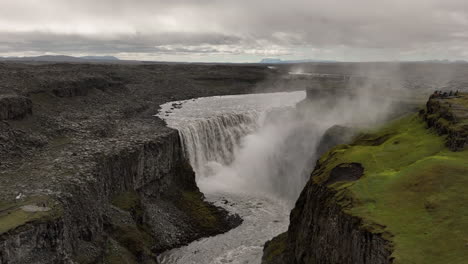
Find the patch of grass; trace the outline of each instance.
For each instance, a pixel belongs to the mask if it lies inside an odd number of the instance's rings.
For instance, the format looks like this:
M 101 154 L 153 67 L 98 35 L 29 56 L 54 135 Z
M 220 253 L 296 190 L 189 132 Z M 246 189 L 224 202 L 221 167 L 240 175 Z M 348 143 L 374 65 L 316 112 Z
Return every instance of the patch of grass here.
M 0 234 L 2 234 L 29 223 L 36 222 L 47 222 L 52 221 L 58 218 L 62 215 L 63 211 L 60 205 L 48 197 L 42 196 L 37 196 L 35 197 L 30 197 L 26 200 L 17 202 L 10 202 L 2 201 L 0 204 Z M 21 206 L 33 205 L 41 207 L 41 206 L 46 205 L 50 210 L 46 211 L 42 211 L 32 212 L 22 209 Z
M 379 145 L 343 145 L 335 148 L 321 158 L 321 169 L 313 175 L 316 182 L 324 182 L 334 167 L 341 163 L 358 162 L 364 166 L 364 175 L 360 180 L 350 183 L 338 182 L 329 187 L 338 190 L 337 201 L 344 201 L 345 211 L 363 219 L 363 227 L 375 233 L 384 233 L 385 237 L 393 240 L 395 263 L 422 263 L 426 264 L 439 263 L 466 263 L 468 255 L 468 150 L 453 153 L 445 147 L 444 138 L 439 136 L 433 131 L 426 129 L 425 123 L 414 114 L 396 121 L 377 131 L 371 132 L 377 139 L 382 135 L 393 135 Z
M 210 206 L 204 202 L 203 195 L 199 192 L 190 192 L 186 191 L 181 193 L 181 199 L 177 203 L 178 207 L 182 210 L 190 215 L 202 228 L 209 229 L 215 229 L 218 225 L 218 219 L 216 215 L 215 209 Z

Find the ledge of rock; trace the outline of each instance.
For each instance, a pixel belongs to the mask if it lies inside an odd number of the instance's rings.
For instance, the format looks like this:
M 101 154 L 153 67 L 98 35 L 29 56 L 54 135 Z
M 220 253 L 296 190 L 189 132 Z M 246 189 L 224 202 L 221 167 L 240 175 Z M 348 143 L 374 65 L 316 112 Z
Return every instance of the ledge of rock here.
M 427 102 L 426 107 L 427 110 L 424 113 L 424 117 L 429 127 L 433 127 L 440 135 L 447 135 L 446 144 L 452 151 L 460 151 L 464 149 L 468 143 L 468 94 L 462 94 L 445 98 L 432 98 Z

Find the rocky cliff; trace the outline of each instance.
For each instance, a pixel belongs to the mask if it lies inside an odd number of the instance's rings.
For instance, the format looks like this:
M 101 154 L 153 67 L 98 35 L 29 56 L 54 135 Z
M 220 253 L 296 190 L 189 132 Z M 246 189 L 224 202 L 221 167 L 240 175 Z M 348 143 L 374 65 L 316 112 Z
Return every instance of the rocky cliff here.
M 146 65 L 121 65 L 47 64 L 42 65 L 0 64 L 0 75 L 2 82 L 0 89 L 0 221 L 0 263 L 157 263 L 156 256 L 162 251 L 183 245 L 202 237 L 222 233 L 240 224 L 241 219 L 204 201 L 203 195 L 196 186 L 194 173 L 183 153 L 177 131 L 167 128 L 163 121 L 153 115 L 157 113 L 158 105 L 169 100 L 181 100 L 196 96 L 249 92 L 253 85 L 264 78 L 264 67 Z M 207 70 L 216 80 L 204 79 Z M 249 80 L 240 85 L 236 78 Z
M 83 167 L 55 168 L 63 174 L 56 175 L 59 184 L 40 194 L 32 193 L 27 189 L 18 197 L 2 205 L 0 251 L 0 263 L 46 263 L 74 261 L 81 263 L 108 262 L 123 256 L 141 263 L 155 263 L 155 254 L 164 250 L 185 244 L 200 237 L 211 235 L 226 231 L 239 223 L 239 219 L 227 216 L 227 213 L 203 201 L 203 196 L 196 187 L 194 173 L 183 156 L 177 132 L 168 130 L 166 133 L 147 140 L 126 145 L 118 145 L 106 152 L 93 155 Z
M 4 95 L 0 95 L 0 120 L 19 119 L 23 118 L 27 115 L 32 113 L 32 103 L 29 98 L 12 94 L 8 94 Z
M 428 126 L 433 128 L 441 135 L 447 135 L 446 143 L 447 147 L 454 151 L 460 151 L 464 149 L 468 143 L 468 97 L 462 93 L 460 96 L 448 98 L 431 98 L 426 105 L 426 111 L 421 112 L 424 116 L 424 118 L 428 124 Z
M 391 122 L 379 129 L 358 134 L 349 144 L 336 146 L 321 157 L 291 213 L 289 230 L 265 244 L 263 263 L 287 264 L 306 263 L 355 263 L 465 263 L 467 255 L 466 247 L 467 225 L 466 217 L 468 197 L 465 189 L 468 171 L 468 153 L 461 142 L 466 142 L 466 118 L 463 103 L 467 96 L 463 94 L 458 97 L 430 100 L 422 116 L 413 114 Z M 441 125 L 441 118 L 451 121 Z M 441 127 L 451 128 L 442 132 Z

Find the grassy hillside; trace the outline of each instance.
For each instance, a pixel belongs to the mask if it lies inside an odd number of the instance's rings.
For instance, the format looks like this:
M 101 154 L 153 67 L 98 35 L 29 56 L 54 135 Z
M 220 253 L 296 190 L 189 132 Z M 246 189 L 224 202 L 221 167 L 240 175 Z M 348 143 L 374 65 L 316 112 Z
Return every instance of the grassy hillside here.
M 343 163 L 360 163 L 364 169 L 363 177 L 353 182 L 337 182 L 329 186 L 338 191 L 337 200 L 349 214 L 360 217 L 364 220 L 364 228 L 376 233 L 382 233 L 384 237 L 393 242 L 395 263 L 400 264 L 419 263 L 423 264 L 440 263 L 468 263 L 468 150 L 453 153 L 445 145 L 445 138 L 436 134 L 432 129 L 428 129 L 426 124 L 419 115 L 413 114 L 393 122 L 376 131 L 371 131 L 358 137 L 352 144 L 337 146 L 322 157 L 319 163 L 319 169 L 315 171 L 312 179 L 318 183 L 326 183 L 332 169 Z

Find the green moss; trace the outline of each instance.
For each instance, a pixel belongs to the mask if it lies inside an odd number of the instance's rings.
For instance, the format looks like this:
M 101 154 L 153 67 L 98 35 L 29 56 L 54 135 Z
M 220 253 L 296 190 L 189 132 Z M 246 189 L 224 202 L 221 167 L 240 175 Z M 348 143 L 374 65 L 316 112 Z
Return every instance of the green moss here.
M 121 193 L 117 195 L 112 198 L 111 203 L 115 206 L 123 210 L 127 211 L 131 213 L 136 222 L 140 224 L 140 228 L 144 229 L 148 228 L 143 224 L 143 217 L 144 213 L 140 198 L 137 192 L 133 191 L 126 191 L 128 192 Z
M 112 237 L 136 257 L 147 256 L 154 256 L 150 249 L 152 244 L 153 244 L 153 240 L 151 236 L 143 230 L 139 229 L 137 226 L 131 225 L 127 225 L 123 226 L 119 226 L 115 227 L 112 233 Z
M 379 145 L 368 144 L 364 145 L 338 146 L 320 159 L 321 170 L 314 174 L 314 181 L 321 182 L 326 180 L 332 168 L 341 163 L 356 162 L 361 163 L 365 169 L 364 176 L 358 181 L 351 183 L 336 183 L 329 187 L 338 191 L 336 200 L 342 201 L 346 211 L 351 214 L 362 218 L 364 222 L 363 227 L 375 233 L 382 233 L 394 242 L 394 251 L 395 263 L 464 263 L 468 257 L 468 193 L 466 187 L 468 183 L 468 151 L 452 152 L 445 147 L 444 139 L 426 128 L 426 124 L 415 115 L 412 115 L 396 121 L 377 131 L 371 132 L 374 138 L 379 138 L 385 135 L 392 135 Z
M 267 243 L 264 252 L 264 256 L 262 262 L 263 263 L 267 264 L 276 262 L 281 263 L 280 258 L 282 258 L 283 254 L 286 250 L 287 240 L 288 235 L 287 232 L 286 232 L 277 236 Z
M 128 192 L 121 193 L 117 195 L 112 198 L 111 203 L 115 206 L 121 209 L 126 211 L 130 211 L 140 205 L 140 200 L 138 194 L 134 191 L 126 191 Z
M 56 202 L 49 197 L 41 196 L 36 196 L 34 197 L 29 197 L 27 200 L 15 202 L 10 202 L 4 201 L 0 202 L 0 234 L 13 230 L 18 227 L 22 226 L 29 223 L 38 222 L 47 222 L 52 221 L 62 216 L 63 212 L 62 207 Z M 37 206 L 41 208 L 45 205 L 50 210 L 44 211 L 32 211 L 26 210 L 21 207 L 26 206 Z
M 114 253 L 110 252 L 107 258 L 108 263 L 135 263 L 133 262 L 119 262 L 119 254 L 130 254 L 134 258 L 126 257 L 128 259 L 135 259 L 139 262 L 143 259 L 151 260 L 155 258 L 154 254 L 152 253 L 151 248 L 154 243 L 149 227 L 143 223 L 143 210 L 140 198 L 137 192 L 133 191 L 127 191 L 114 196 L 111 201 L 113 205 L 123 210 L 130 212 L 135 222 L 124 225 L 113 225 L 110 229 L 111 237 L 116 241 L 122 249 Z
M 202 228 L 209 229 L 214 229 L 219 225 L 218 221 L 218 217 L 216 215 L 215 209 L 204 202 L 203 195 L 199 192 L 182 192 L 181 198 L 177 203 L 178 207 L 183 211 L 189 214 Z
M 58 148 L 71 143 L 72 141 L 71 139 L 65 136 L 59 136 L 53 139 L 49 142 L 49 147 L 54 148 Z
M 451 99 L 451 101 L 455 103 L 465 107 L 466 108 L 468 108 L 468 94 L 466 93 L 462 94 L 460 94 L 461 96 L 457 98 Z

